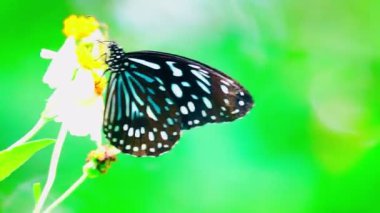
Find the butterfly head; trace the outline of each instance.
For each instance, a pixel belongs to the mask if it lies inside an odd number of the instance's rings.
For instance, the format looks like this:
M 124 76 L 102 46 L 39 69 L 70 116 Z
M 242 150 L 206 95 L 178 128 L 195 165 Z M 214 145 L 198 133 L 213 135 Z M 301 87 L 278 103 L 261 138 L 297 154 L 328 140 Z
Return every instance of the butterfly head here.
M 106 43 L 109 51 L 109 56 L 106 62 L 109 67 L 109 70 L 112 71 L 119 71 L 120 69 L 120 61 L 122 61 L 124 57 L 125 53 L 123 49 L 115 42 L 114 41 L 110 41 Z

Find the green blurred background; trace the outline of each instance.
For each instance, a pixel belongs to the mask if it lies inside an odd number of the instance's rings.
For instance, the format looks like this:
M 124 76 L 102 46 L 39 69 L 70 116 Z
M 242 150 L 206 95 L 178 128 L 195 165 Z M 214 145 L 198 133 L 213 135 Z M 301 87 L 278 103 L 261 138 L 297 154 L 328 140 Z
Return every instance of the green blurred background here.
M 0 1 L 1 45 L 0 82 L 0 149 L 6 148 L 28 131 L 37 120 L 51 91 L 41 80 L 49 62 L 38 57 L 41 48 L 58 49 L 65 39 L 62 32 L 62 20 L 70 14 L 93 15 L 109 25 L 111 38 L 117 41 L 129 51 L 147 49 L 175 53 L 202 61 L 224 71 L 242 83 L 255 96 L 256 106 L 248 116 L 233 123 L 210 125 L 186 132 L 177 146 L 169 153 L 158 158 L 136 158 L 126 155 L 121 156 L 106 175 L 87 181 L 55 211 L 58 212 L 293 212 L 380 212 L 379 192 L 380 188 L 380 148 L 378 144 L 380 135 L 380 2 L 376 0 L 358 1 L 353 0 L 319 1 L 285 0 L 237 0 L 215 1 L 193 0 L 116 0 L 14 1 Z M 33 206 L 32 183 L 40 181 L 45 182 L 52 146 L 36 155 L 9 178 L 0 183 L 0 212 L 30 212 Z M 57 197 L 81 175 L 81 168 L 88 152 L 96 147 L 89 139 L 70 136 L 64 146 L 56 181 L 48 203 Z M 35 138 L 57 137 L 59 124 L 50 123 Z

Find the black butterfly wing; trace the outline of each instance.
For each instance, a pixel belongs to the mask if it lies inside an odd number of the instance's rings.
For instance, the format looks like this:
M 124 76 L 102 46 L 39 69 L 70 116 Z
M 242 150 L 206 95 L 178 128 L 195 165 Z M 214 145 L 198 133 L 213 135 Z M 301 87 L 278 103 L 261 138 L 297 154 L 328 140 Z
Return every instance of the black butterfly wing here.
M 225 74 L 200 62 L 188 58 L 166 53 L 152 51 L 128 52 L 126 56 L 138 69 L 146 70 L 161 79 L 164 86 L 167 89 L 169 97 L 174 101 L 177 108 L 176 116 L 181 117 L 181 129 L 188 129 L 208 123 L 232 121 L 243 116 L 252 108 L 253 100 L 250 94 L 237 82 Z
M 107 61 L 111 74 L 107 90 L 104 118 L 104 132 L 113 145 L 117 147 L 123 152 L 138 156 L 157 156 L 171 149 L 179 139 L 182 129 L 188 129 L 208 123 L 231 121 L 244 116 L 252 107 L 253 101 L 248 92 L 234 80 L 219 71 L 199 62 L 183 57 L 165 53 L 148 51 L 126 53 L 112 41 L 109 46 L 111 55 Z
M 169 151 L 180 137 L 180 128 L 181 120 L 180 116 L 176 115 L 178 108 L 170 98 L 170 94 L 163 87 L 161 80 L 157 77 L 143 69 L 139 69 L 131 63 L 130 66 L 124 65 L 129 62 L 125 58 L 121 60 L 122 64 L 118 65 L 121 71 L 116 72 L 111 72 L 107 90 L 103 127 L 106 137 L 112 144 L 123 152 L 138 156 L 157 156 L 165 152 Z

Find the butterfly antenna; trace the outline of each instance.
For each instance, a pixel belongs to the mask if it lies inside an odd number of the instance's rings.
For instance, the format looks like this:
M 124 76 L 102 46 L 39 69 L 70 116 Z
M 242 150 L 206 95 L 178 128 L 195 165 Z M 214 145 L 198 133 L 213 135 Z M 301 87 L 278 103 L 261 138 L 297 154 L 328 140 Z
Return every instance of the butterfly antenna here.
M 99 60 L 103 58 L 103 56 L 106 61 L 107 57 L 107 53 L 103 53 L 103 54 L 99 56 L 96 60 Z
M 108 40 L 98 40 L 96 41 L 102 44 L 107 44 L 114 43 L 114 41 Z

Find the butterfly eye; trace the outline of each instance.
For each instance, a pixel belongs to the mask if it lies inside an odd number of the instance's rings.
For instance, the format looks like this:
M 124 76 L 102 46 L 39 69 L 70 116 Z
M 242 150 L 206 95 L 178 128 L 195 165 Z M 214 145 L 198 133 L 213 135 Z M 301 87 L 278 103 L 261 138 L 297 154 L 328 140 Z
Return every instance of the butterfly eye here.
M 238 83 L 228 76 L 217 70 L 194 60 L 179 56 L 160 52 L 146 51 L 126 53 L 115 43 L 109 43 L 110 56 L 107 62 L 111 71 L 107 92 L 104 119 L 104 132 L 111 143 L 123 152 L 137 156 L 157 156 L 170 150 L 179 139 L 182 131 L 210 123 L 228 122 L 243 117 L 252 107 L 253 101 L 249 93 Z

